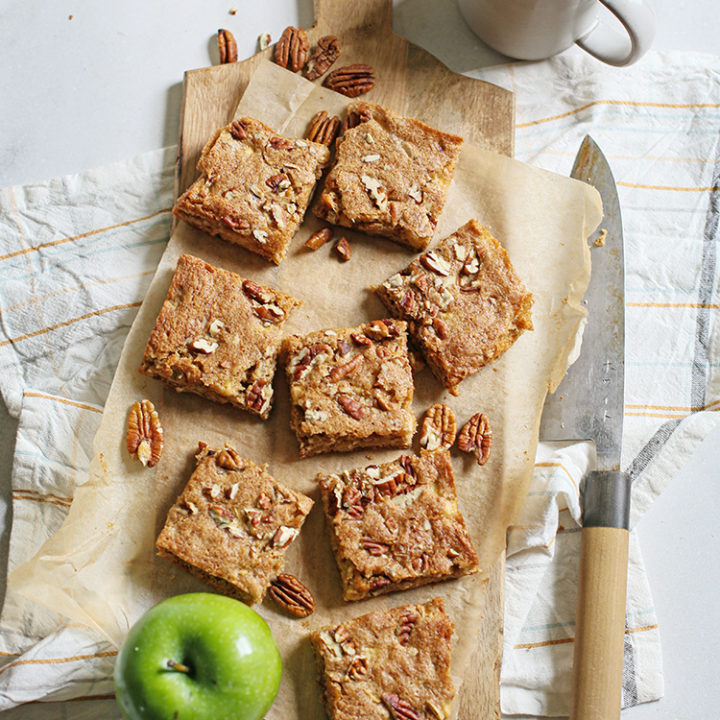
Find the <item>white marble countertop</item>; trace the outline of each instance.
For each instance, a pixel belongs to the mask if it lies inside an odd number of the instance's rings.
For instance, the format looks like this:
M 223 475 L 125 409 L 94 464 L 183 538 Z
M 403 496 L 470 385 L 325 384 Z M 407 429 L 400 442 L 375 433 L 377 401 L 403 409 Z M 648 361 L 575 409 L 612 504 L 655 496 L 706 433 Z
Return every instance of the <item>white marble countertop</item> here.
M 312 25 L 312 0 L 267 0 L 251 3 L 246 0 L 127 0 L 122 3 L 102 3 L 95 0 L 4 0 L 0 6 L 0 186 L 29 183 L 114 161 L 176 142 L 183 71 L 217 63 L 215 30 L 226 26 L 235 34 L 241 59 L 255 53 L 258 34 L 268 32 L 276 39 L 287 25 Z M 662 633 L 666 694 L 662 700 L 623 712 L 626 719 L 709 720 L 720 717 L 720 686 L 715 675 L 720 654 L 720 564 L 713 554 L 718 540 L 716 508 L 720 507 L 720 483 L 716 482 L 720 458 L 720 426 L 707 440 L 641 521 L 639 532 Z M 395 0 L 394 30 L 432 53 L 454 70 L 463 72 L 504 61 L 474 37 L 459 15 L 455 0 Z M 652 0 L 659 21 L 655 49 L 718 52 L 720 17 L 715 0 Z M 18 708 L 3 715 L 9 718 L 98 717 L 86 702 Z M 0 402 L 0 499 L 9 497 L 9 476 L 16 425 Z M 0 559 L 6 554 L 7 526 L 0 513 Z M 692 646 L 685 639 L 692 628 Z M 4 576 L 4 561 L 0 561 L 0 576 Z

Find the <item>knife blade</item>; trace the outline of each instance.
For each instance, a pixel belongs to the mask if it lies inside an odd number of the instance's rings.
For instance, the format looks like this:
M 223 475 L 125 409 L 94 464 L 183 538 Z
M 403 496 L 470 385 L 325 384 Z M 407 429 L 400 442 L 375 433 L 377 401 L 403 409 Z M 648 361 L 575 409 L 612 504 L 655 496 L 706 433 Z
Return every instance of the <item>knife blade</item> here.
M 605 214 L 597 232 L 589 238 L 591 257 L 591 278 L 584 300 L 588 313 L 579 357 L 570 367 L 556 391 L 546 401 L 541 420 L 541 439 L 546 440 L 594 440 L 597 452 L 597 469 L 587 474 L 580 484 L 580 503 L 583 512 L 571 699 L 571 720 L 612 720 L 620 717 L 625 617 L 630 491 L 629 477 L 620 470 L 624 400 L 624 262 L 622 221 L 615 182 L 607 160 L 593 139 L 586 135 L 577 154 L 571 176 L 594 186 L 600 193 Z

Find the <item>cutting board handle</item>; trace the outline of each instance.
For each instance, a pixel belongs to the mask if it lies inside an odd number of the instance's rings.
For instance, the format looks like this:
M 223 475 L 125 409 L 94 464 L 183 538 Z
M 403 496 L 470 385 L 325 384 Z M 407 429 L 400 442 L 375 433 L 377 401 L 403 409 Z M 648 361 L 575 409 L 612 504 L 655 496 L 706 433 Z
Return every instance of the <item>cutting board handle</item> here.
M 379 35 L 388 35 L 392 33 L 392 0 L 362 0 L 354 2 L 347 2 L 347 0 L 314 0 L 314 15 L 316 24 L 320 22 L 324 26 L 336 33 L 355 29 L 370 30 Z

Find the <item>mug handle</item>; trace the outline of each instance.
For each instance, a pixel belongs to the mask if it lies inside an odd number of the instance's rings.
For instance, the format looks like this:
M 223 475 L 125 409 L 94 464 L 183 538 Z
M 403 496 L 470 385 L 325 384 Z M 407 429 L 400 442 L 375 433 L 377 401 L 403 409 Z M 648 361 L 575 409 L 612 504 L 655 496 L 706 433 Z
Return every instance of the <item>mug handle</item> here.
M 629 36 L 630 49 L 626 38 L 602 21 L 598 21 L 593 28 L 576 42 L 578 46 L 598 59 L 614 66 L 627 66 L 638 60 L 650 47 L 655 34 L 655 15 L 647 0 L 599 0 L 620 22 Z

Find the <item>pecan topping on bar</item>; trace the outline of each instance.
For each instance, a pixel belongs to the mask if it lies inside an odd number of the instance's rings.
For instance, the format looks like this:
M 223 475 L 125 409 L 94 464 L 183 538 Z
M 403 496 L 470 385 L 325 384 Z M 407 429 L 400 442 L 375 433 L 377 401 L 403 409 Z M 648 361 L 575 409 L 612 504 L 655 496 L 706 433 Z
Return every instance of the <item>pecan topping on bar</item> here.
M 409 612 L 402 617 L 396 632 L 398 636 L 398 639 L 401 645 L 407 645 L 413 628 L 419 617 L 416 612 Z
M 370 113 L 366 105 L 361 105 L 355 110 L 348 113 L 342 124 L 341 133 L 343 136 L 347 130 L 355 127 L 371 119 Z
M 274 58 L 276 63 L 282 67 L 290 70 L 293 72 L 297 72 L 301 70 L 305 64 L 309 47 L 309 43 L 305 31 L 301 28 L 290 26 L 285 29 L 275 47 Z
M 293 380 L 298 380 L 302 379 L 312 366 L 318 362 L 326 356 L 332 355 L 332 348 L 325 343 L 316 343 L 302 349 L 291 361 L 292 373 Z
M 350 260 L 352 252 L 350 245 L 346 237 L 342 236 L 336 245 L 334 249 L 337 254 L 342 262 L 346 262 Z
M 343 394 L 337 395 L 337 400 L 341 407 L 343 408 L 344 412 L 356 420 L 360 420 L 363 415 L 363 408 L 359 402 L 351 396 Z
M 134 403 L 130 410 L 128 421 L 128 427 L 126 441 L 127 448 L 130 455 L 135 455 L 144 466 L 153 467 L 160 459 L 163 447 L 163 430 L 160 424 L 159 418 L 152 402 L 147 399 Z
M 313 116 L 305 135 L 308 140 L 330 146 L 334 140 L 340 126 L 340 119 L 336 116 L 329 116 L 325 110 L 321 110 Z
M 309 80 L 315 80 L 325 74 L 338 58 L 340 53 L 337 37 L 333 35 L 328 35 L 320 38 L 316 46 L 310 54 L 304 72 L 305 77 Z
M 293 528 L 286 526 L 280 526 L 274 534 L 271 543 L 272 547 L 278 549 L 283 549 L 289 546 L 291 543 L 299 533 L 299 529 Z
M 455 414 L 449 406 L 437 403 L 431 406 L 426 412 L 421 429 L 420 446 L 430 451 L 441 450 L 449 450 L 453 445 L 455 441 L 457 428 Z
M 416 711 L 409 703 L 393 693 L 384 693 L 381 698 L 383 702 L 387 707 L 393 720 L 421 720 L 421 716 Z
M 492 440 L 492 430 L 487 416 L 483 413 L 475 413 L 468 421 L 462 429 L 458 438 L 458 447 L 461 451 L 475 454 L 477 461 L 479 465 L 484 465 L 489 458 Z
M 304 244 L 308 249 L 316 250 L 332 238 L 333 232 L 331 228 L 325 227 L 312 234 Z
M 380 556 L 386 554 L 390 547 L 386 544 L 369 537 L 363 537 L 361 541 L 363 549 L 373 556 Z
M 248 408 L 255 410 L 262 415 L 272 396 L 272 387 L 269 385 L 269 391 L 265 389 L 269 384 L 263 380 L 258 380 L 247 390 L 246 397 L 246 401 Z
M 220 64 L 233 63 L 238 60 L 238 53 L 235 39 L 232 33 L 226 29 L 219 29 L 217 37 L 220 60 Z
M 307 617 L 315 610 L 315 600 L 310 590 L 296 577 L 287 573 L 281 573 L 271 583 L 268 593 L 275 602 L 288 612 L 297 617 Z
M 218 342 L 210 341 L 204 338 L 196 338 L 189 343 L 190 348 L 199 352 L 206 354 L 212 354 L 218 347 Z
M 349 666 L 347 672 L 348 679 L 355 680 L 360 680 L 367 675 L 368 666 L 366 658 L 359 656 L 355 656 Z
M 244 139 L 248 136 L 244 125 L 241 121 L 237 120 L 231 123 L 230 129 L 230 133 L 233 138 L 239 141 Z
M 218 453 L 215 459 L 215 462 L 218 467 L 228 470 L 238 470 L 240 467 L 240 457 L 238 452 L 233 447 L 227 446 Z
M 430 251 L 420 256 L 420 262 L 428 269 L 441 276 L 447 276 L 450 274 L 451 268 L 450 264 L 442 257 L 433 251 Z
M 354 97 L 368 92 L 374 88 L 375 84 L 374 70 L 371 66 L 364 64 L 354 64 L 339 68 L 330 73 L 322 84 L 334 91 L 349 97 Z
M 209 515 L 214 521 L 220 530 L 226 530 L 232 537 L 239 538 L 243 536 L 243 530 L 237 518 L 226 508 L 220 505 L 211 505 L 208 510 Z
M 290 181 L 286 174 L 282 173 L 278 173 L 270 177 L 265 181 L 266 185 L 274 191 L 281 190 L 290 186 Z
M 372 341 L 367 335 L 360 333 L 351 333 L 351 337 L 353 341 L 360 345 L 372 345 Z
M 242 219 L 235 218 L 229 215 L 227 215 L 222 218 L 222 222 L 226 225 L 233 230 L 249 230 L 250 224 L 246 220 Z
M 362 355 L 358 355 L 345 364 L 334 367 L 330 373 L 329 378 L 332 382 L 336 382 L 359 369 L 363 365 L 364 359 Z

